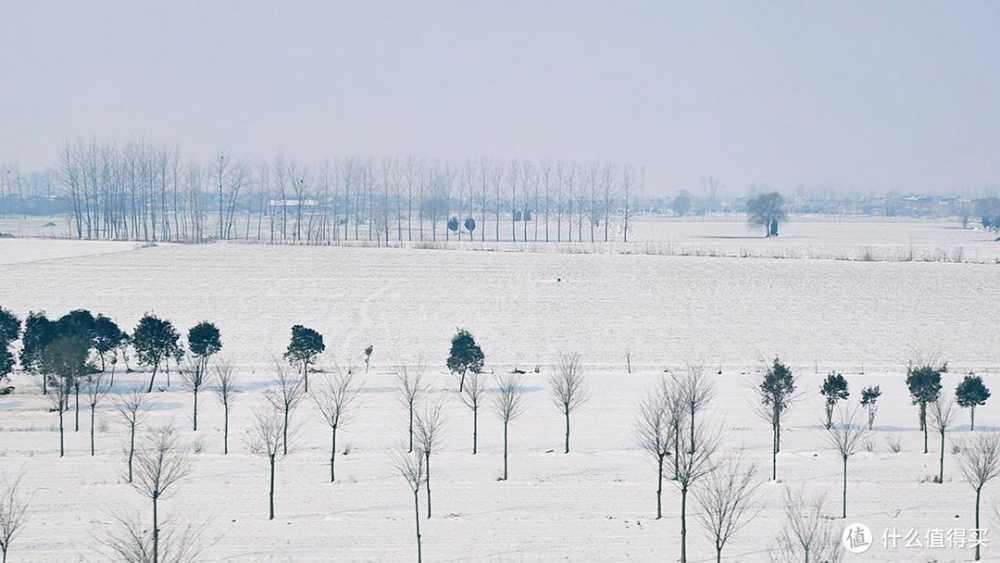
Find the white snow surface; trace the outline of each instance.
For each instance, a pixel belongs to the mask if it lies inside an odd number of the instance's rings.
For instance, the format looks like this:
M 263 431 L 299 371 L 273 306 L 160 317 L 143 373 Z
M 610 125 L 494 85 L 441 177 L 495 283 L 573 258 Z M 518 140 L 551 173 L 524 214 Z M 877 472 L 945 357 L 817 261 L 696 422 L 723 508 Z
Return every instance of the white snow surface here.
M 784 424 L 777 482 L 763 485 L 764 512 L 726 546 L 728 561 L 764 561 L 781 526 L 782 486 L 787 485 L 828 496 L 826 511 L 834 518 L 840 511 L 841 461 L 823 440 L 821 379 L 832 368 L 846 373 L 855 405 L 863 386 L 880 384 L 883 394 L 871 451 L 850 458 L 847 522 L 864 522 L 876 535 L 876 547 L 847 561 L 971 561 L 969 549 L 881 549 L 882 530 L 972 528 L 973 492 L 961 477 L 951 443 L 971 436 L 965 410 L 947 436 L 944 484 L 934 484 L 940 442 L 932 433 L 928 455 L 903 380 L 906 361 L 917 353 L 938 354 L 952 367 L 943 384 L 950 393 L 964 371 L 975 370 L 996 390 L 1000 369 L 1000 276 L 994 265 L 834 261 L 255 246 L 218 244 L 201 246 L 168 245 L 122 252 L 5 264 L 0 270 L 0 304 L 21 316 L 40 309 L 55 317 L 79 306 L 107 314 L 129 329 L 146 310 L 170 319 L 183 331 L 203 318 L 222 329 L 225 357 L 236 361 L 243 390 L 233 409 L 230 456 L 221 455 L 221 409 L 207 392 L 202 395 L 198 433 L 190 431 L 191 396 L 177 384 L 156 393 L 152 425 L 174 422 L 193 450 L 194 472 L 160 508 L 175 524 L 208 520 L 205 537 L 213 541 L 203 559 L 215 561 L 415 561 L 412 497 L 388 458 L 406 439 L 405 413 L 395 393 L 394 366 L 425 364 L 433 395 L 448 400 L 445 444 L 433 457 L 434 518 L 422 521 L 425 561 L 673 561 L 679 556 L 679 493 L 667 483 L 662 521 L 655 517 L 655 465 L 635 444 L 636 404 L 664 372 L 691 362 L 705 363 L 719 391 L 707 417 L 723 431 L 726 455 L 741 453 L 760 465 L 760 478 L 770 475 L 770 427 L 753 413 L 753 390 L 763 361 L 778 355 L 794 367 L 803 395 Z M 34 492 L 31 521 L 11 550 L 11 561 L 104 561 L 96 540 L 111 527 L 110 513 L 149 507 L 123 479 L 122 443 L 127 435 L 108 401 L 98 409 L 98 456 L 89 457 L 88 418 L 81 412 L 80 433 L 67 433 L 68 456 L 58 459 L 57 418 L 28 375 L 14 375 L 15 394 L 0 398 L 0 474 L 20 474 Z M 328 483 L 329 433 L 308 401 L 295 413 L 296 447 L 278 465 L 277 520 L 267 522 L 267 462 L 246 452 L 245 432 L 294 324 L 304 324 L 323 332 L 328 347 L 320 366 L 354 364 L 364 385 L 359 411 L 338 435 L 338 481 Z M 457 400 L 455 380 L 443 372 L 449 338 L 459 326 L 469 328 L 483 345 L 489 370 L 526 369 L 527 413 L 511 427 L 511 480 L 501 483 L 501 425 L 488 408 L 480 413 L 480 454 L 471 455 L 471 413 Z M 561 454 L 563 421 L 548 397 L 546 377 L 560 351 L 582 353 L 592 398 L 573 417 L 572 454 Z M 690 561 L 714 561 L 714 553 L 694 518 L 688 518 Z M 984 491 L 984 526 L 996 530 L 1000 482 Z M 976 412 L 977 432 L 1000 428 L 1000 412 L 990 402 Z M 369 376 L 359 367 L 361 352 L 369 342 L 376 348 Z M 148 373 L 118 374 L 118 386 L 142 385 Z M 886 439 L 900 439 L 903 452 L 890 453 Z M 625 374 L 625 353 L 631 355 L 634 374 Z M 984 555 L 995 556 L 1000 547 L 990 545 Z

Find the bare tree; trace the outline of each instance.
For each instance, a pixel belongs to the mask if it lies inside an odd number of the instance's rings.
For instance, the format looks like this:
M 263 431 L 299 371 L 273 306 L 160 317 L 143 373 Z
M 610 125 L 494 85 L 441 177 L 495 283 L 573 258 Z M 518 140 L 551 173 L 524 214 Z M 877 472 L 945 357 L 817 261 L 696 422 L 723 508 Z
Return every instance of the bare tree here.
M 474 456 L 477 452 L 478 422 L 478 411 L 481 406 L 485 392 L 485 382 L 481 374 L 475 372 L 471 372 L 465 385 L 460 397 L 464 405 L 472 411 L 473 417 L 473 431 L 472 435 L 473 439 L 472 452 Z
M 930 421 L 930 425 L 940 436 L 939 475 L 937 479 L 937 483 L 943 483 L 943 479 L 946 432 L 949 426 L 953 423 L 957 413 L 955 409 L 955 401 L 951 398 L 945 398 L 940 396 L 929 405 Z
M 704 485 L 694 489 L 694 494 L 701 510 L 695 514 L 715 548 L 717 563 L 721 563 L 721 553 L 730 539 L 759 514 L 763 506 L 757 497 L 757 492 L 762 482 L 756 480 L 757 465 L 745 463 L 740 456 L 716 466 L 704 481 Z
M 564 453 L 570 453 L 570 414 L 588 399 L 588 390 L 581 369 L 580 354 L 560 354 L 557 369 L 550 378 L 550 388 L 553 402 L 563 414 L 565 419 L 565 434 Z
M 285 424 L 286 418 L 281 408 L 269 400 L 254 410 L 252 423 L 248 439 L 248 448 L 251 453 L 268 459 L 269 467 L 269 521 L 274 519 L 275 476 L 276 464 L 279 455 L 286 455 L 288 442 Z
M 869 435 L 869 430 L 858 418 L 858 411 L 847 406 L 840 408 L 839 420 L 825 429 L 825 437 L 827 441 L 837 452 L 841 456 L 843 471 L 842 504 L 842 518 L 846 518 L 847 494 L 848 459 L 860 450 L 864 441 Z
M 786 486 L 784 496 L 784 510 L 786 522 L 777 539 L 776 553 L 772 553 L 772 560 L 781 562 L 796 561 L 830 563 L 839 563 L 843 557 L 840 540 L 831 522 L 825 515 L 825 495 L 808 498 L 802 490 L 794 491 Z
M 198 402 L 199 392 L 202 387 L 207 381 L 208 377 L 207 366 L 207 357 L 204 361 L 197 359 L 189 359 L 180 368 L 183 383 L 186 388 L 192 392 L 193 400 L 193 411 L 192 415 L 193 427 L 193 431 L 198 432 Z
M 657 519 L 662 518 L 663 467 L 665 458 L 670 455 L 671 448 L 674 443 L 674 428 L 671 422 L 671 411 L 673 404 L 665 392 L 666 386 L 662 384 L 655 389 L 648 392 L 646 396 L 639 404 L 639 415 L 635 424 L 638 445 L 649 454 L 653 456 L 657 466 L 657 487 L 656 491 L 657 505 Z
M 283 414 L 282 431 L 282 454 L 288 456 L 288 434 L 291 415 L 305 397 L 303 386 L 303 380 L 293 375 L 279 363 L 275 362 L 277 388 L 266 390 L 265 397 Z
M 508 477 L 508 437 L 509 425 L 524 412 L 523 397 L 523 388 L 516 374 L 508 374 L 504 376 L 497 376 L 496 380 L 497 388 L 494 400 L 494 409 L 503 424 L 504 466 L 502 480 L 506 481 Z
M 709 429 L 705 423 L 699 423 L 692 434 L 681 432 L 681 446 L 678 458 L 678 472 L 674 483 L 681 493 L 681 552 L 680 559 L 681 563 L 687 563 L 686 541 L 687 537 L 687 497 L 692 486 L 714 470 L 713 457 L 718 446 L 719 437 L 717 432 Z M 693 447 L 696 442 L 699 447 Z M 689 420 L 688 424 L 695 424 Z
M 673 374 L 660 380 L 661 390 L 664 400 L 668 402 L 667 413 L 669 418 L 668 422 L 670 426 L 670 435 L 673 441 L 673 480 L 677 481 L 681 451 L 681 432 L 687 418 L 687 411 L 684 405 L 682 388 L 677 374 Z
M 135 451 L 137 429 L 145 420 L 149 409 L 148 396 L 134 389 L 128 393 L 118 395 L 115 402 L 116 409 L 129 431 L 129 442 L 126 453 L 127 457 L 127 478 L 129 483 L 133 483 L 133 463 Z
M 238 392 L 237 383 L 237 378 L 233 364 L 225 360 L 220 360 L 214 365 L 215 379 L 211 389 L 217 400 L 222 404 L 224 411 L 224 455 L 228 455 L 229 419 L 230 409 Z
M 32 497 L 24 495 L 21 491 L 21 477 L 19 476 L 10 481 L 0 481 L 0 550 L 2 550 L 2 562 L 6 563 L 8 554 L 12 543 L 18 535 L 28 520 L 29 509 Z
M 65 378 L 59 377 L 53 391 L 46 395 L 49 399 L 53 410 L 57 413 L 59 421 L 59 456 L 64 458 L 64 436 L 65 432 L 64 419 L 64 413 L 69 393 L 69 383 Z M 43 379 L 48 377 L 47 373 L 42 374 Z
M 330 482 L 335 482 L 335 464 L 337 445 L 337 432 L 339 428 L 348 422 L 352 410 L 355 405 L 360 393 L 360 386 L 355 384 L 353 373 L 349 371 L 343 374 L 338 369 L 334 375 L 326 375 L 321 386 L 312 397 L 325 423 L 331 428 Z
M 111 513 L 110 517 L 114 522 L 115 528 L 98 539 L 109 559 L 129 563 L 150 563 L 154 561 L 154 537 L 152 531 L 143 525 L 141 515 L 133 512 L 122 515 Z M 199 560 L 207 546 L 204 536 L 205 523 L 191 523 L 178 527 L 168 520 L 164 520 L 165 529 L 158 539 L 156 557 L 160 563 L 193 563 Z
M 701 365 L 688 365 L 687 374 L 678 378 L 679 400 L 683 405 L 687 415 L 690 432 L 688 443 L 691 449 L 696 449 L 695 433 L 696 425 L 696 414 L 706 408 L 715 395 L 715 386 Z
M 179 437 L 173 427 L 167 426 L 155 430 L 147 436 L 135 455 L 135 479 L 131 484 L 139 493 L 152 501 L 153 528 L 152 533 L 153 538 L 152 559 L 154 563 L 159 562 L 159 538 L 160 534 L 158 509 L 159 501 L 166 498 L 173 490 L 175 485 L 190 474 L 191 469 L 189 460 L 179 445 Z
M 416 434 L 419 450 L 425 457 L 425 484 L 427 495 L 427 519 L 431 518 L 432 514 L 430 479 L 430 457 L 432 452 L 440 443 L 445 424 L 444 405 L 443 401 L 425 402 L 423 410 L 418 412 L 416 418 Z
M 103 400 L 110 390 L 110 384 L 104 380 L 104 372 L 98 372 L 87 377 L 85 384 L 85 391 L 90 409 L 90 442 L 91 456 L 95 456 L 95 427 L 96 409 L 99 403 Z
M 399 398 L 408 411 L 409 428 L 408 426 L 409 453 L 413 453 L 415 406 L 416 402 L 426 389 L 424 383 L 422 382 L 423 372 L 422 366 L 418 364 L 416 368 L 412 370 L 405 365 L 401 366 L 397 376 L 397 381 L 399 393 Z
M 424 456 L 419 453 L 408 452 L 406 453 L 398 453 L 393 458 L 393 463 L 395 468 L 406 481 L 413 495 L 415 511 L 415 517 L 418 563 L 422 563 L 422 550 L 420 525 L 419 492 L 421 485 L 425 479 Z
M 972 440 L 962 444 L 960 456 L 960 464 L 962 472 L 966 480 L 976 493 L 975 512 L 975 527 L 976 535 L 975 560 L 980 560 L 980 536 L 981 532 L 980 523 L 980 506 L 982 489 L 991 481 L 1000 475 L 1000 435 L 989 431 L 989 433 L 979 434 Z

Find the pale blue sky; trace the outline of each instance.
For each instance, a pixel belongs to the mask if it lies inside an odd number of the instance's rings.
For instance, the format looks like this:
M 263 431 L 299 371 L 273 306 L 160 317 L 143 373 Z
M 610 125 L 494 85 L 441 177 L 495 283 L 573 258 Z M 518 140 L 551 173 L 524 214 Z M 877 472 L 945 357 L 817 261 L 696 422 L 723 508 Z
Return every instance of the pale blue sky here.
M 453 159 L 478 156 L 626 160 L 648 166 L 648 189 L 697 188 L 700 176 L 714 175 L 735 192 L 755 181 L 788 190 L 800 184 L 860 189 L 942 191 L 1000 184 L 1000 3 L 996 2 L 445 2 L 25 1 L 0 4 L 0 161 L 17 161 L 23 169 L 54 161 L 62 140 L 79 136 L 123 139 L 140 135 L 206 158 L 221 148 L 259 158 L 281 153 L 307 161 L 335 154 L 416 154 Z

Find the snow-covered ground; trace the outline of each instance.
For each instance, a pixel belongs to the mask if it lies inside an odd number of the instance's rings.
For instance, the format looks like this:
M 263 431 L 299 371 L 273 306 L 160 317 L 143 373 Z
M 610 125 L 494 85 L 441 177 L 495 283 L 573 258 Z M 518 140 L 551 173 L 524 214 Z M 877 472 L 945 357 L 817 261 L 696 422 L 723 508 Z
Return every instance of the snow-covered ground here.
M 29 263 L 50 260 L 111 253 L 130 250 L 138 247 L 138 243 L 126 242 L 115 242 L 45 239 L 27 240 L 0 238 L 0 266 Z
M 876 547 L 847 561 L 970 561 L 971 551 L 954 549 L 881 549 L 881 531 L 972 529 L 973 492 L 961 479 L 950 441 L 969 436 L 964 410 L 948 440 L 944 484 L 927 483 L 937 466 L 938 442 L 923 456 L 916 415 L 902 382 L 905 362 L 916 354 L 939 354 L 953 369 L 944 382 L 950 393 L 962 373 L 975 369 L 995 390 L 1000 372 L 1000 279 L 995 266 L 946 263 L 793 260 L 301 247 L 218 244 L 201 246 L 170 245 L 44 261 L 21 260 L 0 267 L 0 303 L 22 317 L 33 308 L 57 316 L 79 306 L 110 315 L 130 329 L 145 310 L 170 319 L 183 330 L 204 318 L 220 325 L 225 356 L 237 363 L 245 390 L 234 408 L 231 456 L 221 456 L 221 408 L 203 394 L 199 433 L 190 432 L 190 396 L 177 386 L 156 394 L 155 424 L 173 420 L 202 451 L 194 455 L 194 472 L 161 507 L 164 514 L 179 521 L 208 520 L 209 559 L 247 561 L 414 560 L 412 497 L 388 457 L 406 437 L 404 413 L 394 392 L 393 366 L 426 364 L 434 395 L 448 398 L 445 444 L 433 458 L 434 518 L 423 523 L 425 561 L 675 560 L 679 552 L 679 494 L 668 485 L 663 520 L 655 521 L 655 466 L 635 444 L 636 404 L 666 369 L 697 361 L 709 367 L 718 391 L 710 416 L 723 432 L 727 453 L 741 450 L 769 473 L 770 427 L 755 416 L 751 399 L 762 362 L 778 354 L 794 368 L 805 394 L 785 423 L 777 473 L 783 483 L 828 495 L 827 513 L 839 514 L 840 461 L 822 438 L 820 382 L 830 368 L 845 372 L 856 404 L 862 386 L 879 384 L 884 392 L 871 451 L 851 459 L 848 521 L 866 523 L 876 535 Z M 25 472 L 25 483 L 36 489 L 31 522 L 11 552 L 12 561 L 101 561 L 93 537 L 110 527 L 109 511 L 148 508 L 124 480 L 121 444 L 126 435 L 107 402 L 98 415 L 98 456 L 89 457 L 86 418 L 69 438 L 67 458 L 57 459 L 57 419 L 27 376 L 16 375 L 17 393 L 0 399 L 0 466 L 4 473 Z M 297 411 L 298 447 L 278 467 L 277 520 L 266 521 L 267 463 L 247 453 L 243 433 L 296 322 L 322 331 L 328 345 L 321 364 L 359 365 L 364 346 L 374 344 L 374 360 L 356 417 L 339 435 L 338 483 L 327 483 L 328 431 L 308 401 Z M 486 410 L 480 418 L 480 454 L 471 456 L 471 414 L 460 404 L 443 363 L 455 327 L 469 327 L 484 347 L 488 370 L 526 369 L 527 413 L 512 426 L 510 481 L 496 481 L 502 467 L 500 423 Z M 593 396 L 574 419 L 573 454 L 561 454 L 562 421 L 547 393 L 546 377 L 559 352 L 581 352 Z M 781 524 L 782 483 L 762 487 L 766 508 L 726 549 L 731 561 L 764 561 Z M 711 545 L 690 520 L 691 560 L 713 560 Z M 993 484 L 984 495 L 985 526 L 996 530 L 1000 484 Z M 976 412 L 979 430 L 1000 428 L 1000 413 L 990 404 Z M 119 378 L 120 385 L 141 383 L 142 373 Z M 886 438 L 900 439 L 902 453 L 890 453 Z M 31 246 L 48 243 L 14 240 L 5 244 Z M 625 374 L 626 353 L 631 356 L 634 374 Z

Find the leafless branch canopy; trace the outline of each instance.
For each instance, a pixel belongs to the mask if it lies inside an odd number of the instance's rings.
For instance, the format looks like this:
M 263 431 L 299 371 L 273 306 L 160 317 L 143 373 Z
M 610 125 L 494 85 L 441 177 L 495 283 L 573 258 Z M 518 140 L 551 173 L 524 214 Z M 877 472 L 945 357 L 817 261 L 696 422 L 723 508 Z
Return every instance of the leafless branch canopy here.
M 578 353 L 560 355 L 556 372 L 552 374 L 549 380 L 553 402 L 561 412 L 572 412 L 589 398 L 585 379 L 582 374 L 581 363 L 581 358 Z
M 497 415 L 503 422 L 507 423 L 511 422 L 523 414 L 524 410 L 523 395 L 523 387 L 518 376 L 515 374 L 497 375 L 496 380 L 497 389 L 494 398 L 494 409 Z
M 430 401 L 424 404 L 423 408 L 417 411 L 415 422 L 416 432 L 416 438 L 419 449 L 426 455 L 433 451 L 436 446 L 439 445 L 446 420 L 444 412 L 444 403 L 441 401 Z
M 140 392 L 134 388 L 132 391 L 118 395 L 115 401 L 115 407 L 126 425 L 130 427 L 139 427 L 144 421 L 148 414 L 150 404 L 149 395 Z
M 973 439 L 962 444 L 959 458 L 961 470 L 966 480 L 973 489 L 979 491 L 988 483 L 1000 475 L 1000 435 L 994 432 L 980 433 Z
M 696 515 L 708 538 L 713 541 L 717 550 L 721 551 L 732 537 L 757 516 L 763 507 L 756 494 L 762 482 L 756 479 L 757 468 L 755 464 L 745 462 L 741 457 L 735 457 L 719 464 L 706 478 L 703 485 L 694 489 L 694 493 L 701 510 Z
M 275 457 L 281 453 L 284 433 L 284 414 L 280 408 L 270 401 L 265 401 L 256 408 L 253 413 L 253 420 L 248 435 L 247 445 L 250 452 L 255 455 L 266 457 Z
M 25 495 L 21 489 L 21 475 L 11 480 L 0 481 L 0 544 L 5 560 L 12 543 L 27 521 L 28 517 L 31 498 Z
M 152 526 L 143 526 L 141 517 L 137 512 L 124 515 L 111 514 L 115 528 L 96 539 L 103 547 L 104 554 L 111 559 L 128 563 L 153 563 L 154 541 Z M 161 526 L 156 559 L 159 563 L 194 563 L 213 542 L 205 541 L 205 523 L 191 523 L 185 526 L 175 526 L 169 521 L 164 521 Z
M 184 454 L 177 431 L 171 425 L 155 429 L 143 439 L 135 454 L 133 487 L 141 494 L 151 499 L 164 499 L 175 484 L 190 475 L 191 470 L 190 459 Z
M 326 424 L 332 428 L 337 428 L 348 422 L 353 407 L 359 399 L 361 388 L 355 381 L 354 374 L 349 371 L 345 373 L 336 368 L 332 375 L 328 372 L 324 377 L 322 383 L 314 392 L 312 398 Z
M 233 364 L 229 360 L 220 360 L 216 361 L 213 367 L 214 375 L 214 381 L 211 387 L 212 392 L 220 403 L 227 405 L 232 403 L 238 391 L 238 381 Z
M 826 430 L 825 439 L 838 453 L 843 459 L 852 456 L 861 449 L 865 440 L 870 434 L 858 410 L 847 405 L 843 405 L 840 409 L 838 420 Z
M 397 471 L 406 481 L 412 492 L 418 492 L 426 477 L 424 461 L 424 455 L 420 452 L 408 453 L 404 450 L 393 454 L 392 461 L 393 465 Z

